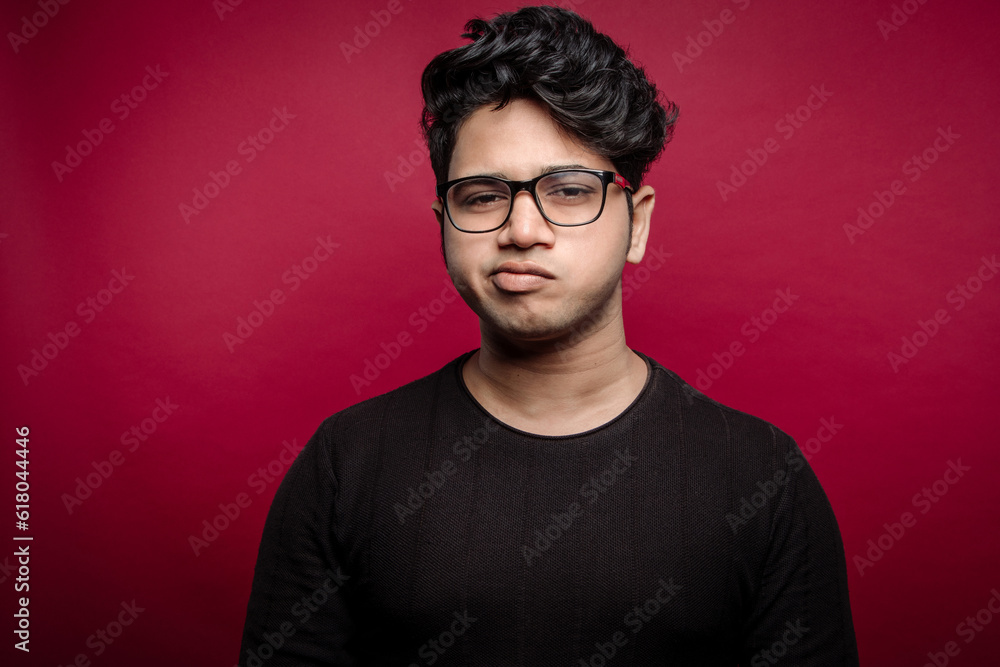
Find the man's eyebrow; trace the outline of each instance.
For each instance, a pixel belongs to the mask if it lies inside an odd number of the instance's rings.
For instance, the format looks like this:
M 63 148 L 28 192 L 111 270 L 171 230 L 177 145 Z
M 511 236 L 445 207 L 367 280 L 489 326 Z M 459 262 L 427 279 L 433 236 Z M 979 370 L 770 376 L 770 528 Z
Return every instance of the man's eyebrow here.
M 543 168 L 537 175 L 542 175 L 558 171 L 570 169 L 590 169 L 590 167 L 578 164 L 566 164 L 562 165 L 550 165 Z M 482 173 L 473 175 L 473 176 L 484 177 L 490 177 L 508 180 L 514 180 L 508 178 L 508 176 L 502 172 L 490 172 L 488 173 Z
M 546 167 L 542 172 L 544 174 L 562 170 L 571 169 L 589 169 L 583 165 L 577 164 L 567 164 L 565 165 L 554 165 Z

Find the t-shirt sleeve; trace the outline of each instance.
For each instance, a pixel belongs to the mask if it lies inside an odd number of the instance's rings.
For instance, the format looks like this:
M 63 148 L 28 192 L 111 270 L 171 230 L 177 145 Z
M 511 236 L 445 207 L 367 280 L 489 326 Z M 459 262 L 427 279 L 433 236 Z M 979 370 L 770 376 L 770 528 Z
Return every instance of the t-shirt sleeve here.
M 345 647 L 354 630 L 345 597 L 351 583 L 337 556 L 334 506 L 337 494 L 337 482 L 330 459 L 330 452 L 322 426 L 299 454 L 280 485 L 268 513 L 256 563 L 238 663 L 241 667 L 256 667 L 351 665 Z
M 813 471 L 792 439 L 779 431 L 777 436 L 785 441 L 785 460 L 789 477 L 772 518 L 767 556 L 762 569 L 758 588 L 744 626 L 741 664 L 756 667 L 780 663 L 792 665 L 858 665 L 858 656 L 848 594 L 846 563 L 840 532 L 830 503 Z

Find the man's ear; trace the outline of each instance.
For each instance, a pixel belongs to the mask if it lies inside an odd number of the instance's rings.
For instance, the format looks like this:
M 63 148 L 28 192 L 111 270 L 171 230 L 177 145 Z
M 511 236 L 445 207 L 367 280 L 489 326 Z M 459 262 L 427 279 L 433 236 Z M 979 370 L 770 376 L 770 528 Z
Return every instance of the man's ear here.
M 442 203 L 439 198 L 432 201 L 431 207 L 434 212 L 436 219 L 441 230 L 443 233 L 444 215 L 444 211 Z
M 634 264 L 639 264 L 643 258 L 650 228 L 651 217 L 655 202 L 655 192 L 651 186 L 646 185 L 639 188 L 632 196 L 634 211 L 633 215 L 631 243 L 626 256 L 627 261 Z
M 447 269 L 447 259 L 444 242 L 444 212 L 442 203 L 440 199 L 436 199 L 432 202 L 431 207 L 434 212 L 439 228 L 441 243 L 440 248 L 441 254 Z

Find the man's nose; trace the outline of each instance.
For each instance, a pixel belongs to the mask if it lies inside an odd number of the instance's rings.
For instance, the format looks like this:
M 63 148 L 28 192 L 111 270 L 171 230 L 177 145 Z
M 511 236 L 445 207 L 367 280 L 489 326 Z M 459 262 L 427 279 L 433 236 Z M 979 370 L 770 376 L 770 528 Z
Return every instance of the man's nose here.
M 554 239 L 554 232 L 552 227 L 542 214 L 532 193 L 524 190 L 514 195 L 512 208 L 508 221 L 501 230 L 500 243 L 512 243 L 521 247 L 528 247 L 537 243 L 550 244 Z

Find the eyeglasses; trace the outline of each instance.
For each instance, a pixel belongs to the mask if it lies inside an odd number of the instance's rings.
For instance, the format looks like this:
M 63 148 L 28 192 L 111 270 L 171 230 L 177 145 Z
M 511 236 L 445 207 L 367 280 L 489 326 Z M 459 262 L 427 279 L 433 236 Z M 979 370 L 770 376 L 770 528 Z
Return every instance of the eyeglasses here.
M 632 191 L 632 187 L 624 177 L 612 171 L 584 169 L 569 169 L 550 172 L 526 181 L 515 181 L 483 176 L 468 176 L 437 185 L 437 196 L 444 201 L 445 210 L 453 226 L 460 231 L 471 233 L 483 233 L 493 231 L 503 226 L 511 215 L 515 195 L 524 190 L 532 194 L 541 213 L 548 222 L 560 226 L 579 226 L 592 223 L 601 216 L 606 200 L 608 184 L 614 183 L 625 190 Z

